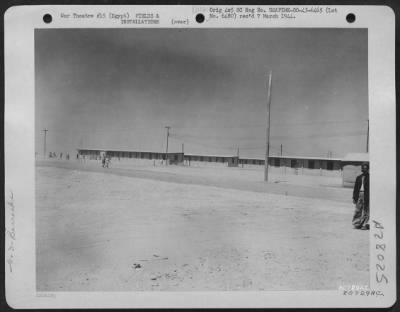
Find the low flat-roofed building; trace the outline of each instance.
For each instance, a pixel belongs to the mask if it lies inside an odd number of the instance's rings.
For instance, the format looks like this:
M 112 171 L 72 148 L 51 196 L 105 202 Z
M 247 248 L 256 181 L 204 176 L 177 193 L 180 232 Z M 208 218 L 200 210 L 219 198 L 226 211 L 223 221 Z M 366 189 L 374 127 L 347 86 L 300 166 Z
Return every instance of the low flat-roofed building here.
M 369 155 L 366 153 L 351 153 L 342 158 L 319 157 L 303 156 L 281 156 L 273 155 L 269 156 L 269 166 L 276 168 L 283 167 L 292 169 L 297 174 L 300 168 L 302 173 L 307 174 L 312 174 L 342 174 L 343 187 L 353 187 L 355 179 L 361 172 L 361 163 L 369 163 Z M 265 158 L 256 158 L 240 157 L 232 155 L 216 155 L 194 154 L 185 154 L 181 152 L 168 152 L 167 157 L 169 164 L 185 164 L 190 165 L 195 162 L 200 162 L 212 165 L 213 163 L 230 167 L 247 166 L 264 166 L 265 162 Z M 166 157 L 166 153 L 162 152 L 142 151 L 132 151 L 109 149 L 93 149 L 95 148 L 85 149 L 82 148 L 78 150 L 78 154 L 81 158 L 100 160 L 103 154 L 114 158 L 123 159 L 127 159 L 131 158 L 140 159 L 160 160 L 165 161 Z
M 173 164 L 178 164 L 183 163 L 184 158 L 184 154 L 181 152 L 168 152 L 168 154 L 160 152 L 144 151 L 132 151 L 109 149 L 84 149 L 82 148 L 77 150 L 79 156 L 84 158 L 91 159 L 101 159 L 101 155 L 105 153 L 106 156 L 119 159 L 137 159 L 160 160 L 165 160 L 167 154 L 168 163 Z
M 361 166 L 364 162 L 369 164 L 369 153 L 349 153 L 343 158 L 341 162 L 343 182 L 343 187 L 354 187 L 355 181 L 357 176 L 361 174 Z

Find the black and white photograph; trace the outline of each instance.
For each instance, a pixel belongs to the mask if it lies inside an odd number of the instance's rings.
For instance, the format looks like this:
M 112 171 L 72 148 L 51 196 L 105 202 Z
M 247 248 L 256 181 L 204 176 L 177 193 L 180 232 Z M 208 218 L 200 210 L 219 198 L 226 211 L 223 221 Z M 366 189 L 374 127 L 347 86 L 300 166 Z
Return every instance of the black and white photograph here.
M 363 29 L 40 29 L 35 31 L 35 79 L 36 221 L 37 289 L 41 291 L 140 290 L 172 291 L 293 290 L 330 290 L 353 283 L 369 285 L 369 253 L 368 218 L 369 204 L 367 31 Z
M 8 304 L 14 308 L 171 308 L 388 307 L 396 301 L 396 230 L 394 40 L 394 15 L 387 7 L 293 6 L 105 6 L 48 6 L 11 8 L 5 15 L 5 139 L 6 294 Z

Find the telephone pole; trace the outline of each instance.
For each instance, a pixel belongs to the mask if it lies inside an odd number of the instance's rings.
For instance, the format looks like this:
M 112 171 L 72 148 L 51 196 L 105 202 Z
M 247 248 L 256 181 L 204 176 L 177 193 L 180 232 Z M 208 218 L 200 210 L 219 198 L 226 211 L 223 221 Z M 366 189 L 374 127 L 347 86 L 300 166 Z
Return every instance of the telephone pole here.
M 46 138 L 48 129 L 44 128 L 46 129 L 41 130 L 44 131 L 44 157 L 46 157 Z
M 168 146 L 169 132 L 170 126 L 166 126 L 165 128 L 167 129 L 166 142 L 166 153 L 165 157 L 166 163 L 166 167 L 168 164 Z
M 369 151 L 369 119 L 368 119 L 367 134 L 366 149 L 367 154 Z
M 268 182 L 268 161 L 269 155 L 270 135 L 270 115 L 271 97 L 272 77 L 272 71 L 269 71 L 268 88 L 267 102 L 266 119 L 267 123 L 266 136 L 266 147 L 265 160 L 264 177 L 264 181 Z

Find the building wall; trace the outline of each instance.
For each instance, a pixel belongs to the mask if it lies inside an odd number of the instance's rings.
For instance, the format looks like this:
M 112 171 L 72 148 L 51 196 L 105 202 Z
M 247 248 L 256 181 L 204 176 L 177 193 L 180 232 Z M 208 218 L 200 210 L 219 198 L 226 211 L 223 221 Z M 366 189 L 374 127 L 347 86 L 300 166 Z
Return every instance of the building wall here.
M 350 162 L 344 161 L 341 164 L 343 175 L 343 186 L 346 187 L 354 187 L 355 181 L 357 176 L 361 174 L 361 165 L 364 163 L 368 163 L 370 162 L 362 161 L 354 161 Z
M 247 158 L 239 158 L 235 156 L 196 155 L 184 155 L 184 153 L 168 153 L 168 161 L 172 164 L 179 164 L 185 161 L 189 163 L 192 161 L 198 162 L 217 163 L 224 164 L 228 166 L 249 165 L 264 166 L 265 160 L 263 159 Z M 332 171 L 340 171 L 342 167 L 341 161 L 337 160 L 323 159 L 313 159 L 290 157 L 269 157 L 268 164 L 272 167 L 285 167 L 294 169 L 298 168 L 309 169 L 316 169 Z M 138 151 L 106 151 L 107 155 L 118 159 L 123 158 L 129 159 L 130 158 L 158 160 L 165 160 L 165 153 Z M 84 156 L 90 159 L 99 159 L 101 150 L 79 149 L 78 152 L 81 156 Z

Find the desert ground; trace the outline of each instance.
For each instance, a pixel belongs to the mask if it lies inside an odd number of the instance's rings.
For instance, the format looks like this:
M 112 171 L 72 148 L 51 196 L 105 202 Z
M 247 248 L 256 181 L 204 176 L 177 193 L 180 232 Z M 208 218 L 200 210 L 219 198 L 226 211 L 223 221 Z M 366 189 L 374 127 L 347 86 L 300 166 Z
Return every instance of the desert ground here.
M 152 161 L 112 162 L 110 168 L 102 168 L 100 161 L 74 160 L 36 160 L 36 244 L 37 290 L 42 291 L 225 291 L 334 290 L 343 285 L 369 283 L 369 232 L 353 230 L 351 224 L 353 209 L 351 190 L 341 187 L 341 177 L 337 175 L 307 175 L 296 172 L 271 169 L 269 183 L 263 182 L 263 166 L 231 168 L 223 166 L 165 166 Z

